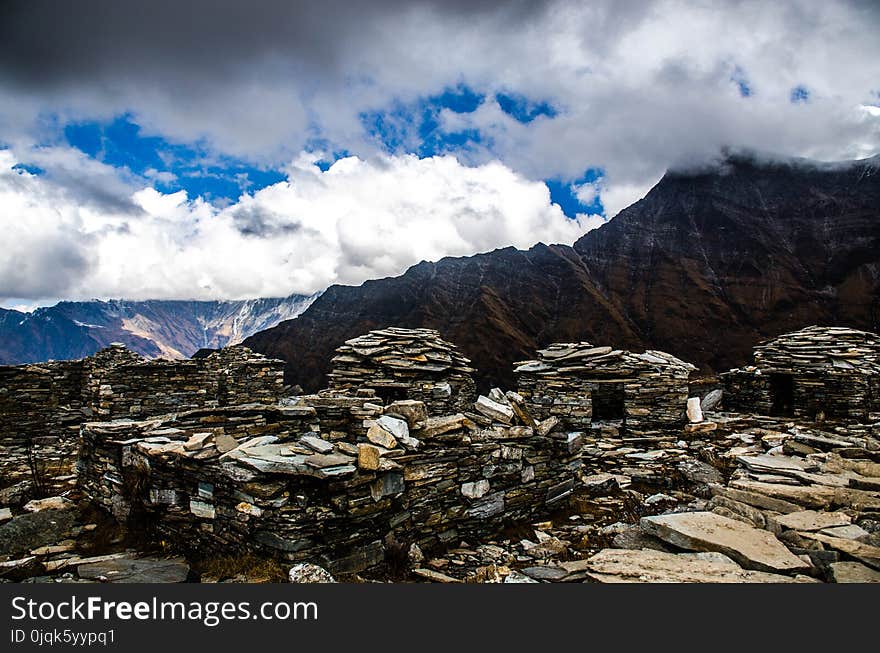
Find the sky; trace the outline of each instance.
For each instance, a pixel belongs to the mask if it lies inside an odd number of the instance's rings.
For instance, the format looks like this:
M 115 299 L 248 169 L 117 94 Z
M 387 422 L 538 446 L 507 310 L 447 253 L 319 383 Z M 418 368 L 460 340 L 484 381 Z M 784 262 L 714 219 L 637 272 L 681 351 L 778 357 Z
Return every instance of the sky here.
M 714 162 L 727 147 L 829 161 L 864 158 L 880 153 L 880 7 L 875 2 L 794 0 L 533 2 L 478 0 L 341 2 L 211 0 L 67 3 L 11 0 L 0 7 L 0 306 L 26 309 L 64 299 L 235 299 L 317 292 L 334 283 L 352 284 L 401 273 L 417 262 L 542 242 L 570 244 L 644 195 L 669 168 Z

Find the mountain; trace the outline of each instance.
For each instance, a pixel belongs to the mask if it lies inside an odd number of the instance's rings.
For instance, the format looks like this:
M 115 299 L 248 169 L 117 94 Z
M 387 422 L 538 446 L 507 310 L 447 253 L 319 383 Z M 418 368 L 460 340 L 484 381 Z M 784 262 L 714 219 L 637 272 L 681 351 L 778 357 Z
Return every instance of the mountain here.
M 39 308 L 31 313 L 0 309 L 0 364 L 11 364 L 80 358 L 91 354 L 112 342 L 122 342 L 131 349 L 148 357 L 186 358 L 202 347 L 215 348 L 240 342 L 249 335 L 295 317 L 308 307 L 317 296 L 292 295 L 288 297 L 234 301 L 126 301 L 122 300 L 75 302 L 61 302 L 51 307 Z
M 570 246 L 539 244 L 525 252 L 510 248 L 474 256 L 419 263 L 401 276 L 367 282 L 358 287 L 332 286 L 296 320 L 287 321 L 245 339 L 247 347 L 287 360 L 286 379 L 307 389 L 323 388 L 333 350 L 345 340 L 374 328 L 390 325 L 436 328 L 473 360 L 483 389 L 491 383 L 513 388 L 511 363 L 554 341 L 582 340 L 632 349 L 659 348 L 695 363 L 705 372 L 720 371 L 748 362 L 752 346 L 763 338 L 814 324 L 842 324 L 877 332 L 880 328 L 880 157 L 847 163 L 823 164 L 801 160 L 763 160 L 747 155 L 730 155 L 719 165 L 699 170 L 668 172 L 644 198 Z

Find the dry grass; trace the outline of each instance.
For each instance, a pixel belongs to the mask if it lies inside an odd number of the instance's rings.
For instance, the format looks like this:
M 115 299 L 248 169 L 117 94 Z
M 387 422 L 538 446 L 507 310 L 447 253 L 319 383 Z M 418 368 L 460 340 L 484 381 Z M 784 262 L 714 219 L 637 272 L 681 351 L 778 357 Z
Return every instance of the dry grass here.
M 246 555 L 226 556 L 204 559 L 194 565 L 197 571 L 203 576 L 221 581 L 235 578 L 244 582 L 256 583 L 275 582 L 285 582 L 287 578 L 287 573 L 277 561 L 248 554 Z

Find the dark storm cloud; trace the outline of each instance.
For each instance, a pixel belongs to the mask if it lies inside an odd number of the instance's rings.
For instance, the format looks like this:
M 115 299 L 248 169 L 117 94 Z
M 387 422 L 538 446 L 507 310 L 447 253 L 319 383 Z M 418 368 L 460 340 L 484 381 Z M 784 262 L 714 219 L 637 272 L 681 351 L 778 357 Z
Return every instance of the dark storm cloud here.
M 325 72 L 339 69 L 347 58 L 343 54 L 367 45 L 377 34 L 375 30 L 384 27 L 407 12 L 426 8 L 445 19 L 465 23 L 475 17 L 493 15 L 500 22 L 519 26 L 544 9 L 544 2 L 473 0 L 414 2 L 409 0 L 293 2 L 277 1 L 242 2 L 238 0 L 152 0 L 146 3 L 103 0 L 80 2 L 58 2 L 51 0 L 11 0 L 0 7 L 0 67 L 5 77 L 27 88 L 59 87 L 94 79 L 112 80 L 118 76 L 180 78 L 198 84 L 203 78 L 219 78 L 257 63 L 272 68 Z

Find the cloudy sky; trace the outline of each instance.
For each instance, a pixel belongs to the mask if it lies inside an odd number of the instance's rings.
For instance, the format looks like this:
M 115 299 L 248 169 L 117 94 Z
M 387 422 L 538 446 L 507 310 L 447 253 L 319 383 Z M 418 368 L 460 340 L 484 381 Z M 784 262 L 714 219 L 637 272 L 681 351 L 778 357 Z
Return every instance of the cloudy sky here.
M 187 0 L 58 2 L 34 0 L 0 4 L 0 306 L 33 306 L 67 298 L 236 298 L 311 293 L 334 283 L 358 284 L 369 278 L 398 274 L 420 260 L 544 242 L 570 243 L 643 195 L 669 167 L 713 160 L 724 146 L 825 160 L 864 158 L 880 152 L 880 12 L 875 2 L 806 0 L 506 2 L 465 0 L 296 3 Z

